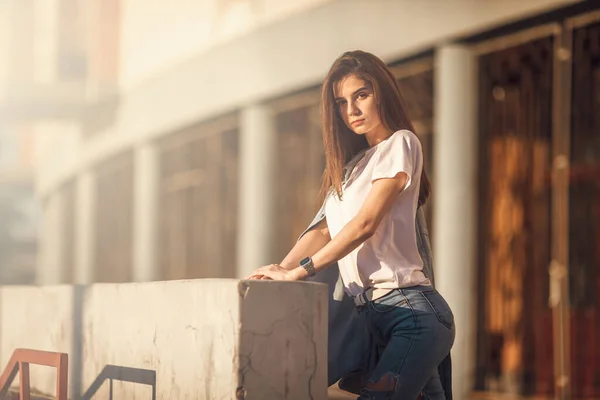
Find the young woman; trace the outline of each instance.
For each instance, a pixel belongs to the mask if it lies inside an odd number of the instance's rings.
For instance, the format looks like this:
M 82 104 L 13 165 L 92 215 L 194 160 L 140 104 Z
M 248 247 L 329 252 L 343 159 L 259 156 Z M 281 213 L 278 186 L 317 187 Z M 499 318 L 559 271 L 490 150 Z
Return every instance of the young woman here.
M 307 279 L 337 262 L 345 293 L 351 297 L 373 340 L 382 349 L 358 399 L 399 399 L 414 400 L 422 393 L 426 399 L 446 399 L 438 372 L 438 366 L 449 353 L 455 337 L 454 319 L 451 310 L 423 272 L 423 262 L 417 242 L 416 218 L 418 207 L 426 202 L 429 192 L 429 182 L 423 168 L 423 155 L 420 142 L 415 135 L 402 103 L 400 92 L 394 76 L 380 59 L 363 51 L 346 52 L 335 61 L 324 81 L 322 92 L 323 137 L 326 159 L 321 191 L 324 202 L 324 218 L 304 234 L 282 262 L 262 267 L 253 272 L 249 279 L 300 280 Z

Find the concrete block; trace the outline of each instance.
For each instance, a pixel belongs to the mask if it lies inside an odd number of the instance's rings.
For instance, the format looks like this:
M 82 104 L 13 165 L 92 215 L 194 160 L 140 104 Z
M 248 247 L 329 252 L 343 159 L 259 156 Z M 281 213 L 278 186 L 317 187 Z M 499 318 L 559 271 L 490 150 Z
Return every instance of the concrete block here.
M 327 286 L 315 283 L 293 282 L 246 281 L 221 279 L 195 280 L 122 284 L 96 284 L 89 287 L 85 295 L 83 321 L 83 398 L 107 398 L 111 391 L 114 398 L 133 399 L 261 399 L 326 399 Z

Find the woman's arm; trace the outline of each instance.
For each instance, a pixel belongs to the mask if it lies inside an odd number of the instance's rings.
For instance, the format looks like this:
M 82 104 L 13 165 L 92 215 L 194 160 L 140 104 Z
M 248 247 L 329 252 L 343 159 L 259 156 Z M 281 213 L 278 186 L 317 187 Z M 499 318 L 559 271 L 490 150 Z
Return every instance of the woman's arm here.
M 374 181 L 372 186 L 363 205 L 355 217 L 343 227 L 339 234 L 333 238 L 312 256 L 314 267 L 317 272 L 326 268 L 345 256 L 373 235 L 384 216 L 388 213 L 407 182 L 408 176 L 405 172 L 400 172 L 393 178 L 385 178 Z M 301 280 L 306 278 L 308 274 L 302 267 L 297 266 L 290 270 L 274 264 L 260 268 L 255 272 L 271 279 L 286 280 Z M 298 261 L 302 258 L 300 254 Z
M 306 257 L 314 254 L 324 247 L 331 239 L 326 219 L 323 219 L 309 231 L 303 235 L 301 239 L 297 242 L 284 259 L 279 265 L 285 269 L 291 270 L 299 266 L 300 261 Z
M 302 236 L 296 243 L 287 255 L 279 265 L 282 268 L 286 270 L 291 270 L 299 266 L 301 260 L 306 257 L 314 254 L 326 245 L 331 239 L 326 221 L 326 219 L 323 219 Z M 259 273 L 260 268 L 251 273 L 248 279 L 262 278 L 263 274 Z

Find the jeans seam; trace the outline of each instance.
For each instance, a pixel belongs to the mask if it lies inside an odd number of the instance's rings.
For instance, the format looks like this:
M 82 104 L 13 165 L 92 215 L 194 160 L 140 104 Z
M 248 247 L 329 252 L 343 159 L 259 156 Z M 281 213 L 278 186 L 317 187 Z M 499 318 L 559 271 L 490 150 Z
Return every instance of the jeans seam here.
M 396 377 L 400 376 L 400 372 L 404 366 L 407 358 L 412 350 L 415 340 L 419 326 L 418 319 L 415 312 L 413 307 L 408 297 L 402 290 L 402 294 L 404 295 L 406 302 L 410 309 L 412 314 L 415 327 L 414 331 L 412 335 L 410 343 L 409 348 L 404 358 L 400 364 L 396 369 Z M 393 393 L 394 395 L 398 389 L 399 382 L 397 378 L 396 383 L 396 387 Z
M 398 364 L 394 365 L 393 372 L 394 370 L 394 377 L 396 380 L 396 385 L 394 389 L 391 394 L 391 396 L 395 395 L 398 389 L 398 378 L 407 358 L 411 351 L 414 343 L 418 328 L 418 321 L 415 314 L 414 309 L 404 291 L 400 289 L 400 293 L 404 296 L 404 299 L 408 305 L 411 311 L 413 317 L 413 321 L 415 325 L 415 329 L 411 336 L 410 344 L 406 353 L 402 360 Z M 376 383 L 374 382 L 369 379 L 370 383 Z
M 422 296 L 425 300 L 430 306 L 438 321 L 439 322 L 448 329 L 452 329 L 452 324 L 448 324 L 444 321 L 439 312 L 436 308 L 428 298 L 424 292 L 420 292 Z

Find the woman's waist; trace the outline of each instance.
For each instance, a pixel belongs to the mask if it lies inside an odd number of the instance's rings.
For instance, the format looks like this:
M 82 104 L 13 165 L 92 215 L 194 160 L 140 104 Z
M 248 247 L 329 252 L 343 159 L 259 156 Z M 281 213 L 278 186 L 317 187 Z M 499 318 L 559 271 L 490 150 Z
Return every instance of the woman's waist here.
M 423 284 L 421 284 L 405 287 L 383 288 L 379 287 L 369 287 L 364 290 L 356 296 L 350 296 L 353 298 L 354 302 L 357 307 L 362 306 L 368 303 L 368 302 L 377 300 L 384 297 L 393 291 L 400 290 L 404 292 L 409 292 L 413 291 L 418 292 L 432 289 L 432 287 L 428 281 Z
M 408 257 L 404 256 L 392 257 L 379 257 L 372 254 L 359 253 L 351 253 L 337 262 L 339 267 L 351 274 L 357 274 L 373 282 L 390 280 L 396 280 L 392 277 L 398 276 L 402 279 L 403 276 L 409 276 L 415 271 L 422 271 L 423 267 L 423 263 L 421 257 Z
M 364 292 L 370 292 L 374 299 L 381 297 L 393 290 L 398 289 L 409 289 L 421 287 L 430 287 L 431 283 L 427 276 L 422 272 L 422 268 L 414 267 L 409 274 L 404 275 L 400 274 L 389 274 L 385 277 L 379 276 L 375 280 L 373 276 L 367 277 L 358 273 L 352 273 L 352 271 L 340 271 L 345 288 L 348 295 L 355 297 Z
M 390 265 L 384 262 L 376 263 L 368 263 L 338 262 L 339 269 L 342 276 L 347 283 L 354 282 L 364 289 L 371 287 L 388 289 L 393 288 L 402 288 L 422 284 L 426 279 L 423 269 L 423 265 L 417 263 L 406 265 Z

